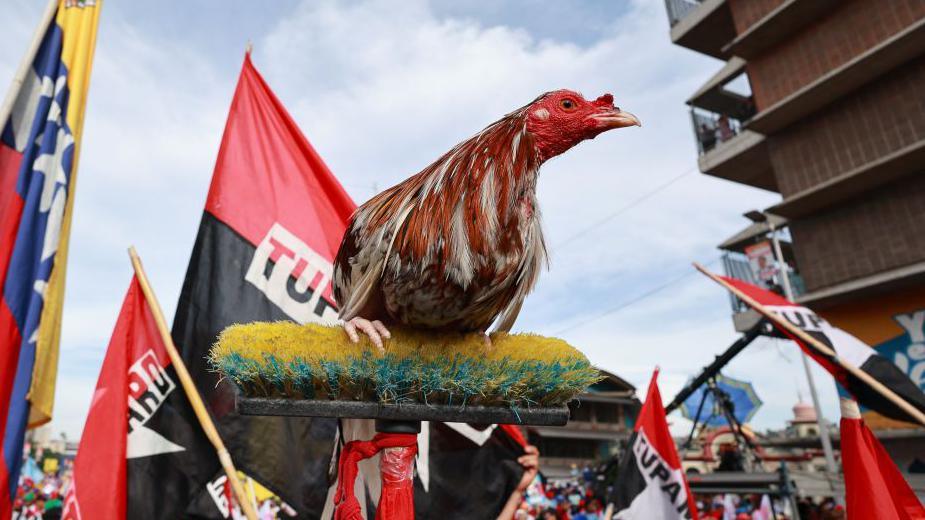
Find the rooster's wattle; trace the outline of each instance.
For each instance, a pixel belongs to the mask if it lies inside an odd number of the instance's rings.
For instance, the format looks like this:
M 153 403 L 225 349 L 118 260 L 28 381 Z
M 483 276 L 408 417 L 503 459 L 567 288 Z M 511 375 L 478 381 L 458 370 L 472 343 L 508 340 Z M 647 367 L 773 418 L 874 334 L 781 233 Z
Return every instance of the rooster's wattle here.
M 335 260 L 333 291 L 350 339 L 358 341 L 358 330 L 367 334 L 380 349 L 389 324 L 460 332 L 485 331 L 497 320 L 496 330 L 507 331 L 512 327 L 525 298 L 535 284 L 546 255 L 535 191 L 539 167 L 547 160 L 607 130 L 639 124 L 638 118 L 615 107 L 610 93 L 590 102 L 574 91 L 560 90 L 544 94 L 533 102 L 509 114 L 457 146 L 417 174 L 373 197 L 355 211 Z

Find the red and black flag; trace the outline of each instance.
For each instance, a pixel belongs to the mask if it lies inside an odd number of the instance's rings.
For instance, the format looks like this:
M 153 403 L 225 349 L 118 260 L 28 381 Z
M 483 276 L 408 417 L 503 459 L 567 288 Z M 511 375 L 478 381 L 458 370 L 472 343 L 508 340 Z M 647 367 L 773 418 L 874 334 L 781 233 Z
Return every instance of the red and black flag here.
M 734 287 L 762 306 L 785 319 L 791 324 L 834 351 L 841 360 L 867 373 L 917 409 L 925 412 L 925 393 L 892 362 L 855 337 L 843 330 L 833 326 L 809 308 L 796 304 L 777 294 L 740 280 L 726 277 L 719 277 L 725 282 Z M 862 405 L 890 418 L 907 421 L 915 420 L 904 411 L 848 371 L 834 360 L 806 344 L 784 328 L 778 327 L 781 332 L 794 341 L 809 355 L 833 375 L 836 380 Z
M 217 461 L 205 467 L 196 467 L 188 454 L 215 452 L 201 433 L 192 413 L 137 279 L 133 277 L 115 326 L 94 394 L 75 462 L 73 478 L 65 500 L 64 517 L 70 520 L 116 518 L 184 518 L 184 506 L 196 490 L 188 482 L 208 478 L 218 465 Z M 169 440 L 154 429 L 154 417 L 179 420 Z
M 658 369 L 651 378 L 647 397 L 640 412 L 627 449 L 620 461 L 614 490 L 610 498 L 614 505 L 614 518 L 621 520 L 674 520 L 698 518 L 695 502 L 683 473 L 675 444 L 668 427 L 665 412 L 657 384 Z
M 208 352 L 219 332 L 231 324 L 258 320 L 335 321 L 337 314 L 331 292 L 332 263 L 354 204 L 251 63 L 249 54 L 245 59 L 232 102 L 205 207 L 176 312 L 172 335 L 237 467 L 281 497 L 304 517 L 316 517 L 322 509 L 328 486 L 327 472 L 337 421 L 326 419 L 241 416 L 235 413 L 232 386 L 220 382 L 207 363 Z M 189 492 L 188 498 L 154 513 L 142 514 L 141 509 L 161 500 L 156 492 L 129 495 L 130 518 L 220 518 L 228 516 L 229 503 L 223 491 L 225 476 L 207 443 L 199 450 L 178 440 L 187 428 L 196 428 L 198 437 L 204 440 L 191 409 L 178 408 L 182 413 L 167 414 L 159 410 L 147 423 L 147 427 L 184 451 L 173 453 L 159 453 L 129 461 L 129 475 L 145 474 L 152 489 L 178 486 Z
M 840 423 L 841 455 L 845 481 L 847 513 L 849 519 L 909 520 L 925 520 L 925 509 L 899 471 L 890 456 L 863 421 L 856 403 L 852 400 L 842 398 L 841 403 L 842 418 Z
M 523 476 L 524 469 L 516 460 L 523 455 L 526 442 L 520 430 L 510 425 L 474 425 L 466 423 L 424 423 L 428 424 L 419 436 L 419 453 L 415 486 L 415 517 L 421 520 L 439 520 L 496 518 Z

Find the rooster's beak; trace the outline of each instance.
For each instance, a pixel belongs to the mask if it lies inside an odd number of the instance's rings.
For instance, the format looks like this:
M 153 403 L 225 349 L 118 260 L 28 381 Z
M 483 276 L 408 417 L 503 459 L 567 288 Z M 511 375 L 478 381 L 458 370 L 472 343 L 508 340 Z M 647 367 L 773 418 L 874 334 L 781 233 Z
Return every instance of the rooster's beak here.
M 631 126 L 642 126 L 638 118 L 634 115 L 628 112 L 623 111 L 619 109 L 614 108 L 588 116 L 606 130 Z

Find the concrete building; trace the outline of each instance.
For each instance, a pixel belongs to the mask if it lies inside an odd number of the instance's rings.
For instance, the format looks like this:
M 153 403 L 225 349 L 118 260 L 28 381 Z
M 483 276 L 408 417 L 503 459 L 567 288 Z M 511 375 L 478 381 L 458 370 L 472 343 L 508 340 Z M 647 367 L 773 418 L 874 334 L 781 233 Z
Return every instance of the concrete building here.
M 561 427 L 528 427 L 528 441 L 539 448 L 541 455 L 541 470 L 547 478 L 558 479 L 570 478 L 573 467 L 579 471 L 587 466 L 594 466 L 612 458 L 631 434 L 641 406 L 633 385 L 613 373 L 601 370 L 604 379 L 591 387 L 576 400 L 569 403 L 571 413 L 568 425 Z
M 925 2 L 911 0 L 666 0 L 673 43 L 722 60 L 715 75 L 689 99 L 702 173 L 781 194 L 781 201 L 761 213 L 770 216 L 777 229 L 787 228 L 784 247 L 798 287 L 797 298 L 835 324 L 875 347 L 925 389 L 925 96 Z M 745 248 L 768 239 L 769 223 L 758 221 L 722 246 L 729 252 L 726 271 L 741 271 Z M 868 424 L 875 428 L 906 428 L 910 426 L 866 413 Z

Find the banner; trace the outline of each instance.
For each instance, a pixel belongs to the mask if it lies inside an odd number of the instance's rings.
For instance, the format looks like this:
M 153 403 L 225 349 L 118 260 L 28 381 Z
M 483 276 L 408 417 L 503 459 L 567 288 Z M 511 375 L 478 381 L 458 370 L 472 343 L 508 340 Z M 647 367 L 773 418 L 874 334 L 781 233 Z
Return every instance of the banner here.
M 657 368 L 650 382 L 648 394 L 640 412 L 626 451 L 621 457 L 611 500 L 614 504 L 614 518 L 621 520 L 663 520 L 698 519 L 696 505 L 683 472 L 675 444 L 668 428 L 665 412 L 657 384 Z
M 925 411 L 925 393 L 902 372 L 896 365 L 850 334 L 832 325 L 810 309 L 794 303 L 779 295 L 735 278 L 719 277 L 724 281 L 742 292 L 759 304 L 782 317 L 792 324 L 834 351 L 839 358 L 867 373 L 919 410 Z M 808 354 L 834 376 L 836 380 L 862 404 L 888 417 L 900 420 L 912 420 L 907 414 L 872 388 L 847 371 L 833 360 L 805 344 L 782 327 L 780 330 L 794 341 Z
M 26 58 L 27 64 L 18 90 L 9 93 L 7 101 L 12 103 L 8 116 L 0 124 L 0 259 L 0 429 L 3 435 L 3 460 L 0 464 L 0 494 L 0 517 L 9 517 L 22 461 L 23 441 L 26 427 L 47 423 L 51 418 L 55 384 L 68 243 L 78 156 L 101 2 L 62 0 L 49 14 L 47 27 L 40 27 L 35 54 Z

